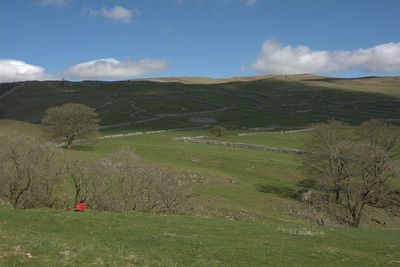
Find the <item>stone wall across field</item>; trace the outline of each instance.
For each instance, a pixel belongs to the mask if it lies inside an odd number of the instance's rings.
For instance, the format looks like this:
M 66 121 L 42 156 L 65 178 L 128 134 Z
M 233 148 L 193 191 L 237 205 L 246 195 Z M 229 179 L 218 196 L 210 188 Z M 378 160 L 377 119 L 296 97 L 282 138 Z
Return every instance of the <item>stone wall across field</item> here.
M 207 144 L 225 146 L 237 147 L 242 148 L 261 150 L 272 151 L 287 153 L 296 154 L 310 154 L 310 152 L 293 149 L 283 148 L 271 147 L 259 145 L 255 145 L 242 143 L 235 143 L 219 141 L 211 140 L 204 140 L 187 137 L 182 137 L 178 138 L 174 138 L 174 140 L 184 142 L 196 143 Z

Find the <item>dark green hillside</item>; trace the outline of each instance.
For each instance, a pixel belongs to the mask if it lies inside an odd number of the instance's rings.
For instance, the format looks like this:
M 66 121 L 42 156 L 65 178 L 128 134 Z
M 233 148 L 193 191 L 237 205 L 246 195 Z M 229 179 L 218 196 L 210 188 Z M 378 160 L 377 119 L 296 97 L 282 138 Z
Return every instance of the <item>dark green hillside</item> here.
M 399 124 L 400 96 L 400 81 L 398 77 L 376 78 L 344 79 L 321 77 L 309 75 L 286 76 L 257 77 L 253 79 L 233 80 L 203 80 L 199 78 L 191 79 L 198 84 L 190 84 L 191 78 L 186 78 L 109 82 L 97 82 L 93 81 L 75 82 L 54 81 L 44 82 L 30 82 L 0 85 L 0 89 L 3 94 L 14 90 L 0 100 L 0 106 L 5 118 L 35 122 L 40 122 L 47 108 L 69 102 L 82 103 L 95 108 L 100 115 L 102 128 L 149 129 L 178 128 L 205 125 L 195 118 L 210 118 L 220 124 L 233 127 L 268 127 L 276 125 L 291 127 L 305 126 L 317 121 L 324 121 L 335 118 L 354 124 L 373 118 L 383 119 Z

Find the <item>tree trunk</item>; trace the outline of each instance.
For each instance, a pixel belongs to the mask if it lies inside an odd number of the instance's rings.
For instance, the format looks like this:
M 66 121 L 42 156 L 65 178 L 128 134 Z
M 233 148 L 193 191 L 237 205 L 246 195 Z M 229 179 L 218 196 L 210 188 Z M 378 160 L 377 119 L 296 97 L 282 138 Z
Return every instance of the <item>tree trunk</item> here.
M 339 204 L 340 202 L 340 191 L 341 190 L 337 189 L 335 191 L 335 200 L 336 204 Z
M 67 142 L 66 149 L 71 149 L 72 145 L 72 140 L 68 140 Z
M 65 136 L 67 140 L 66 149 L 71 149 L 73 141 L 74 141 L 75 136 L 73 135 L 67 135 Z
M 31 180 L 29 177 L 27 184 L 25 188 L 24 188 L 19 192 L 14 200 L 13 204 L 12 204 L 14 208 L 16 208 L 18 204 L 19 200 L 23 194 L 23 193 L 29 189 L 31 181 Z

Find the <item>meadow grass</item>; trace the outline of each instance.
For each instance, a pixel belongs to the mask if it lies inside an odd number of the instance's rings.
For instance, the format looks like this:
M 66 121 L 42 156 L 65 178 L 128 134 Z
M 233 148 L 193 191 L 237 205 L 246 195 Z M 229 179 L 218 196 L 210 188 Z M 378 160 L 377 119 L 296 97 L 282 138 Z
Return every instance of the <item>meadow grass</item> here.
M 233 221 L 214 218 L 183 216 L 166 216 L 127 212 L 96 212 L 90 211 L 81 213 L 40 209 L 36 210 L 16 210 L 6 207 L 0 207 L 0 266 L 58 266 L 62 265 L 77 266 L 105 265 L 110 266 L 146 265 L 153 266 L 339 266 L 383 266 L 400 259 L 400 249 L 398 241 L 400 234 L 399 230 L 379 229 L 355 229 L 340 227 L 326 227 L 306 226 L 283 223 L 279 224 Z M 58 254 L 67 251 L 67 255 Z

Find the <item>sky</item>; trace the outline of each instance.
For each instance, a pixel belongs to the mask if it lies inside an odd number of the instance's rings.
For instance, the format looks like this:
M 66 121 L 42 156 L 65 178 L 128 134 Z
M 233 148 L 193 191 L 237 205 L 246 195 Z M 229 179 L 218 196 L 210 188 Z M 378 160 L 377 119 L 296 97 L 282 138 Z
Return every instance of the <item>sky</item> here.
M 0 82 L 59 79 L 78 80 L 118 80 L 145 77 L 198 76 L 217 78 L 258 75 L 311 73 L 338 77 L 383 76 L 400 75 L 400 0 L 200 0 L 0 0 Z

